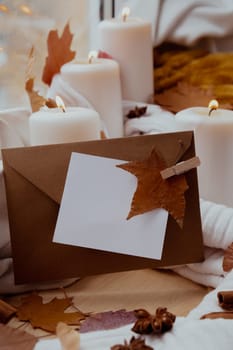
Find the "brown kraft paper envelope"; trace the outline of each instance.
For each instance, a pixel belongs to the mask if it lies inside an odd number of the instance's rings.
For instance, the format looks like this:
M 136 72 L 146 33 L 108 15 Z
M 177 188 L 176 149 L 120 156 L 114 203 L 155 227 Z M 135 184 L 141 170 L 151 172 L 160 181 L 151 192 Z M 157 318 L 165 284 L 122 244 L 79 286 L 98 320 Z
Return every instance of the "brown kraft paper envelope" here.
M 146 268 L 153 268 L 188 263 L 199 262 L 203 260 L 203 245 L 196 168 L 185 173 L 189 188 L 185 193 L 186 206 L 183 230 L 181 230 L 173 218 L 169 214 L 163 251 L 161 260 L 156 260 L 103 251 L 60 244 L 52 242 L 57 217 L 61 200 L 71 153 L 76 152 L 129 161 L 134 160 L 141 160 L 147 157 L 154 147 L 164 158 L 168 166 L 174 165 L 178 161 L 185 160 L 195 156 L 193 133 L 188 131 L 173 133 L 141 136 L 64 144 L 6 149 L 2 150 L 11 237 L 15 279 L 16 284 L 32 282 L 48 281 L 95 274 Z

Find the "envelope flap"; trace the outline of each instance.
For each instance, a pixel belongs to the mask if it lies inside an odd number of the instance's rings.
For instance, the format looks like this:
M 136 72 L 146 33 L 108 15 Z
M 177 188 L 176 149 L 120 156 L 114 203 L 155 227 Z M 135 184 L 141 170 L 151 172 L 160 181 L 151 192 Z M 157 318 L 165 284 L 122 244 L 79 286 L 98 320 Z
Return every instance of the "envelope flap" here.
M 185 153 L 191 145 L 193 134 L 190 130 L 185 132 L 171 133 L 168 138 L 164 137 L 165 134 L 150 135 L 117 139 L 112 139 L 64 144 L 6 149 L 2 151 L 4 164 L 9 166 L 24 177 L 56 202 L 60 204 L 70 158 L 72 152 L 77 152 L 124 160 L 137 160 L 144 159 L 154 147 L 164 158 L 168 166 L 172 165 L 178 161 Z

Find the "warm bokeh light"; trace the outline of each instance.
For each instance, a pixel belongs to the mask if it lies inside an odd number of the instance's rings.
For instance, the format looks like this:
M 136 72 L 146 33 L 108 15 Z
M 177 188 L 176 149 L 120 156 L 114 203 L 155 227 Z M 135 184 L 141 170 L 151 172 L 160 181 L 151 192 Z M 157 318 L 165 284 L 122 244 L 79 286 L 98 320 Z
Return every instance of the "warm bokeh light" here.
M 28 5 L 23 4 L 19 6 L 20 11 L 27 15 L 32 15 L 32 11 Z
M 9 12 L 9 10 L 7 6 L 3 4 L 0 4 L 0 12 L 6 12 L 4 13 Z
M 208 115 L 210 116 L 212 112 L 213 111 L 218 109 L 219 108 L 219 104 L 217 100 L 212 100 L 209 102 L 208 109 L 209 107 L 209 111 Z

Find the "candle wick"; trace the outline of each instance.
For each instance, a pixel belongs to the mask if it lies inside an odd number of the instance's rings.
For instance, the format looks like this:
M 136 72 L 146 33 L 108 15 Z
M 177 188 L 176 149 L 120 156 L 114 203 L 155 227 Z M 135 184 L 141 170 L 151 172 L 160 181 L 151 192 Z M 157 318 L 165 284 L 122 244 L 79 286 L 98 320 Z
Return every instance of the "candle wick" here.
M 209 109 L 208 116 L 210 117 L 212 112 L 218 108 L 213 107 Z
M 125 22 L 127 18 L 127 15 L 125 13 L 122 17 L 123 22 Z

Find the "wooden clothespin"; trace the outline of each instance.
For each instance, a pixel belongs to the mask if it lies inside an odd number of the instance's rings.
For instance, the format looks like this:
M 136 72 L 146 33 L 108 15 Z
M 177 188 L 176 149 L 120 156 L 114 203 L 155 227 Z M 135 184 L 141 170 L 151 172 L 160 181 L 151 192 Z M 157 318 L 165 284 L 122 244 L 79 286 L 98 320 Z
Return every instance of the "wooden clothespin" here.
M 184 161 L 178 163 L 173 166 L 167 168 L 161 171 L 160 173 L 163 179 L 166 179 L 175 175 L 179 175 L 188 171 L 200 165 L 200 160 L 197 156 Z

